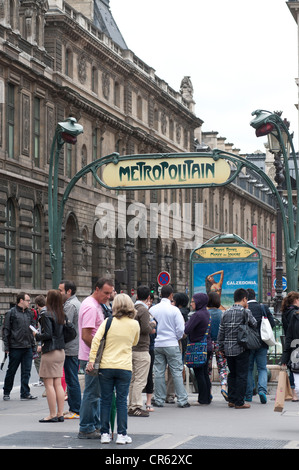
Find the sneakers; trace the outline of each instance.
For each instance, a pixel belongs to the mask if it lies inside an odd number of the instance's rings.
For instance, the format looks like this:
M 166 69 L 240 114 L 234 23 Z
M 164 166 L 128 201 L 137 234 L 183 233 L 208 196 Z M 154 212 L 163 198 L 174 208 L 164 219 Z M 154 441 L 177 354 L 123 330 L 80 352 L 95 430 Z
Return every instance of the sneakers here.
M 132 443 L 132 438 L 127 435 L 126 435 L 119 434 L 117 435 L 116 444 L 122 444 L 120 445 L 128 444 Z
M 20 399 L 23 401 L 33 400 L 38 398 L 37 396 L 33 396 L 30 394 L 25 397 L 22 397 L 22 395 Z
M 187 402 L 183 405 L 178 405 L 179 408 L 189 408 L 190 406 L 191 405 Z
M 80 431 L 78 434 L 78 438 L 81 439 L 101 439 L 101 436 L 100 432 L 96 431 L 91 432 L 89 433 L 85 433 Z
M 267 402 L 267 398 L 265 393 L 259 393 L 260 402 L 263 404 L 266 404 Z
M 39 382 L 33 384 L 34 387 L 39 387 L 44 386 L 44 382 L 40 380 Z
M 171 397 L 170 396 L 167 400 L 166 398 L 166 403 L 169 404 L 175 404 L 175 399 Z
M 3 400 L 5 401 L 9 401 L 10 400 L 10 396 L 8 395 L 3 395 Z
M 131 416 L 143 417 L 147 417 L 149 416 L 149 412 L 140 408 L 137 408 L 133 410 L 132 409 L 128 411 L 128 415 Z
M 151 402 L 154 406 L 158 407 L 162 407 L 165 405 L 156 402 L 154 398 L 152 398 Z
M 104 444 L 108 444 L 112 441 L 111 440 L 110 434 L 106 433 L 103 433 L 101 436 L 101 443 Z

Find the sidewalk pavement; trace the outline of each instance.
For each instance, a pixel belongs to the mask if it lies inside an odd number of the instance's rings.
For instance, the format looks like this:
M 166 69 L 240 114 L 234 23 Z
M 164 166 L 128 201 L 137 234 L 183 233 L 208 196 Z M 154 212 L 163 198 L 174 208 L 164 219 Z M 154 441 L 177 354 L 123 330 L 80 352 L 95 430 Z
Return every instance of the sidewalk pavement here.
M 18 386 L 12 391 L 10 401 L 3 401 L 0 396 L 0 449 L 103 449 L 107 451 L 125 449 L 129 456 L 129 450 L 137 451 L 143 449 L 156 454 L 158 449 L 166 449 L 170 452 L 192 452 L 196 449 L 299 449 L 299 403 L 285 402 L 285 410 L 281 413 L 273 412 L 276 387 L 269 385 L 268 404 L 261 404 L 258 396 L 255 396 L 250 409 L 237 410 L 228 406 L 221 394 L 219 384 L 213 384 L 213 399 L 211 404 L 207 406 L 200 406 L 196 401 L 197 393 L 189 393 L 190 408 L 179 408 L 174 404 L 167 404 L 162 408 L 156 408 L 147 418 L 133 417 L 128 417 L 128 434 L 132 437 L 133 443 L 123 446 L 117 445 L 113 442 L 107 445 L 101 444 L 99 440 L 83 440 L 77 438 L 79 427 L 79 419 L 66 420 L 62 423 L 39 423 L 39 419 L 48 415 L 47 399 L 42 397 L 44 387 L 32 387 L 30 392 L 34 395 L 38 395 L 38 399 L 26 402 L 20 400 Z M 65 412 L 69 408 L 65 402 Z M 117 427 L 115 422 L 115 434 Z

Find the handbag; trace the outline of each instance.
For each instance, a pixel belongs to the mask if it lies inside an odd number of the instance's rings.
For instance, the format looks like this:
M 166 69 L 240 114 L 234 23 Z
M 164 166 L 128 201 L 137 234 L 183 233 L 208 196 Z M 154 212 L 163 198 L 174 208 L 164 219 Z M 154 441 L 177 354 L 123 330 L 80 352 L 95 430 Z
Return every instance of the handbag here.
M 289 378 L 286 370 L 282 368 L 281 369 L 279 373 L 278 380 L 278 381 L 275 399 L 274 411 L 277 412 L 282 412 L 284 407 L 284 404 L 285 400 L 291 400 L 292 398 L 292 391 L 290 385 Z
M 101 339 L 97 352 L 94 364 L 94 368 L 90 371 L 86 371 L 87 374 L 93 376 L 97 376 L 99 372 L 99 368 L 106 342 L 106 336 L 109 329 L 111 325 L 113 317 L 111 316 L 112 317 L 108 317 L 107 322 L 106 320 L 105 331 L 103 336 Z
M 207 359 L 207 339 L 209 330 L 211 323 L 211 314 L 210 316 L 209 323 L 203 339 L 201 342 L 196 342 L 192 343 L 188 342 L 185 353 L 185 362 L 188 368 L 195 368 L 200 366 L 206 363 Z
M 68 320 L 67 316 L 65 316 L 65 322 L 63 326 L 63 328 L 64 342 L 67 343 L 71 341 L 76 338 L 77 334 L 74 324 Z
M 262 309 L 264 313 L 264 314 L 261 321 L 260 332 L 261 337 L 262 341 L 266 343 L 269 346 L 274 346 L 276 343 L 275 337 L 270 323 L 266 313 L 264 305 L 261 304 Z
M 256 330 L 248 324 L 249 316 L 248 318 L 248 314 L 244 309 L 245 313 L 245 323 L 240 325 L 239 324 L 237 339 L 238 344 L 248 350 L 252 350 L 259 349 L 262 345 L 261 341 L 260 336 L 257 330 Z

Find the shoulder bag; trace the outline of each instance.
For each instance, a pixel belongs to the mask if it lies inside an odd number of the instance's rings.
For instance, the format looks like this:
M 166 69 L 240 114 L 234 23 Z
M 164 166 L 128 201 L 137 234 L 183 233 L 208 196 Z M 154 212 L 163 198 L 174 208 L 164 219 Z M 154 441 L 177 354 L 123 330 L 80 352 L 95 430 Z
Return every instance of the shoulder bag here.
M 261 341 L 260 336 L 257 330 L 256 330 L 248 324 L 249 316 L 248 318 L 248 313 L 244 310 L 245 315 L 244 324 L 239 325 L 238 331 L 237 342 L 238 344 L 246 349 L 252 350 L 259 349 L 262 345 Z
M 63 328 L 64 342 L 67 343 L 71 341 L 76 338 L 77 334 L 74 324 L 68 320 L 67 316 L 65 316 L 65 322 L 63 326 Z
M 260 304 L 263 311 L 263 316 L 261 321 L 260 332 L 261 337 L 262 341 L 268 345 L 269 346 L 273 346 L 277 343 L 276 342 L 272 327 L 267 316 L 266 310 L 264 305 Z
M 106 336 L 109 329 L 111 325 L 113 319 L 112 315 L 111 317 L 108 317 L 106 322 L 104 335 L 101 339 L 97 352 L 94 364 L 94 368 L 90 371 L 86 371 L 89 375 L 93 376 L 97 376 L 99 372 L 99 368 L 106 342 Z
M 195 368 L 200 366 L 206 363 L 207 359 L 207 338 L 211 323 L 211 314 L 210 316 L 209 323 L 203 339 L 202 341 L 192 343 L 188 342 L 185 353 L 185 362 L 188 368 Z

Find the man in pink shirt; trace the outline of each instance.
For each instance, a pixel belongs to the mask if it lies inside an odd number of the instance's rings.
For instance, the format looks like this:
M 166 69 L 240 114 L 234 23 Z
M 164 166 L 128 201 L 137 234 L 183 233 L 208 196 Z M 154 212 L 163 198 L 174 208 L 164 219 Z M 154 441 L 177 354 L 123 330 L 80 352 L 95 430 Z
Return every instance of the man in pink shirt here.
M 79 358 L 81 367 L 85 367 L 88 361 L 91 344 L 93 338 L 98 328 L 104 319 L 104 314 L 100 304 L 107 302 L 114 288 L 114 284 L 112 279 L 101 278 L 96 282 L 94 292 L 82 302 L 79 313 L 78 325 L 79 327 Z M 95 377 L 85 374 L 85 387 L 80 410 L 80 426 L 78 438 L 85 439 L 101 439 L 100 428 L 100 387 L 98 375 Z

